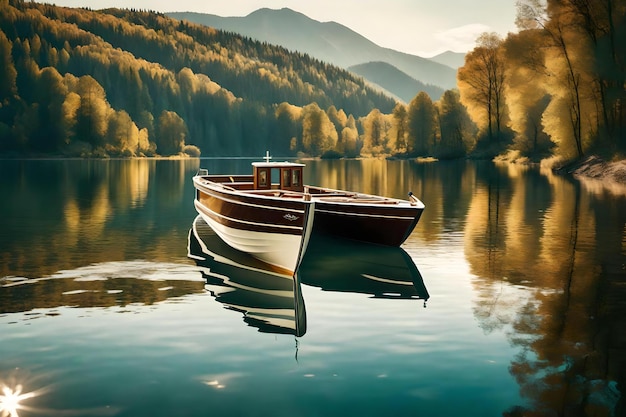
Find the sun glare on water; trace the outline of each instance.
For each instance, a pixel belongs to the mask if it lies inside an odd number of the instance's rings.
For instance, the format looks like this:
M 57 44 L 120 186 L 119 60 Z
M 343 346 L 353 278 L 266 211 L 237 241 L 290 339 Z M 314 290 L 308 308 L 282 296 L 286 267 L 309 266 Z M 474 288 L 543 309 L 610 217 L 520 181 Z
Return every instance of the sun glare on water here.
M 29 392 L 22 394 L 22 385 L 18 385 L 13 389 L 7 386 L 2 386 L 2 394 L 0 394 L 0 417 L 19 417 L 18 410 L 23 408 L 21 402 L 35 396 L 34 392 Z

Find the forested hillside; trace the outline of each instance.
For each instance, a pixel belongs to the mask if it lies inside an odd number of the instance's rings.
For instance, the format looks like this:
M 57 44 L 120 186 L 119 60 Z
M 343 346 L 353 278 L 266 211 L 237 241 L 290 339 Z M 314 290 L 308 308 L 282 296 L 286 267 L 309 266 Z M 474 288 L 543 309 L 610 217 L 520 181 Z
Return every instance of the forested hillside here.
M 356 120 L 375 108 L 391 114 L 396 102 L 366 86 L 362 80 L 347 72 L 304 55 L 236 35 L 173 19 L 154 12 L 115 9 L 100 11 L 66 8 L 15 0 L 0 0 L 0 153 L 98 156 L 176 154 L 184 150 L 192 154 L 198 151 L 191 144 L 202 150 L 203 155 L 259 155 L 269 148 L 276 154 L 294 154 L 299 151 L 317 154 L 335 147 L 345 128 L 350 130 L 350 137 L 358 136 Z

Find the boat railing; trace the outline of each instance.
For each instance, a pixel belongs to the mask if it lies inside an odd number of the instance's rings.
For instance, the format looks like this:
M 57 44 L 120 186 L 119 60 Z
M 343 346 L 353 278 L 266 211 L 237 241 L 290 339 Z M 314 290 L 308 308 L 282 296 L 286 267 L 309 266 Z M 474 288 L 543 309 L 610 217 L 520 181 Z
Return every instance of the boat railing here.
M 234 192 L 239 191 L 245 191 L 252 190 L 255 185 L 251 182 L 220 182 L 212 181 L 211 179 L 203 178 L 203 182 L 207 184 L 213 184 L 219 186 L 224 189 L 230 191 Z
M 252 182 L 253 178 L 251 175 L 209 175 L 205 178 L 213 182 L 220 183 L 225 183 L 230 184 L 228 183 L 245 182 Z

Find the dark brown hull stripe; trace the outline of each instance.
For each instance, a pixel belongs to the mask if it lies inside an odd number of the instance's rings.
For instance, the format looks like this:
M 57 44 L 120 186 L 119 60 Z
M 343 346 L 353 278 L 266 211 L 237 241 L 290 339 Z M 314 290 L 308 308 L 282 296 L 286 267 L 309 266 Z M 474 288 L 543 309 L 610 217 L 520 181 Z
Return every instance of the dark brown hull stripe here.
M 385 219 L 395 219 L 412 221 L 418 213 L 408 216 L 395 216 L 379 214 L 350 212 L 346 211 L 326 210 L 319 208 L 321 204 L 317 202 L 315 213 L 325 213 L 333 215 L 338 215 L 354 217 L 367 217 Z

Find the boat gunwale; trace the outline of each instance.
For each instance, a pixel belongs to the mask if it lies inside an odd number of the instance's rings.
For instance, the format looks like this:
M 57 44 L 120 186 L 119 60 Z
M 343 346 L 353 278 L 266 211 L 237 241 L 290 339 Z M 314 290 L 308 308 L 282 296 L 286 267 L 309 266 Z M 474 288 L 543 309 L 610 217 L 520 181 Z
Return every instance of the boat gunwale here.
M 300 192 L 289 190 L 285 190 L 278 188 L 274 189 L 250 190 L 239 190 L 230 186 L 229 184 L 241 184 L 241 181 L 236 181 L 227 182 L 215 181 L 210 177 L 219 178 L 236 177 L 239 179 L 253 179 L 252 175 L 203 175 L 194 177 L 204 180 L 203 185 L 214 184 L 222 188 L 225 192 L 239 195 L 265 198 L 283 201 L 297 201 L 296 198 L 301 198 L 306 201 L 308 196 L 317 202 L 324 203 L 347 205 L 355 205 L 367 207 L 390 207 L 424 209 L 426 205 L 420 200 L 415 197 L 415 202 L 407 200 L 370 194 L 359 193 L 350 191 L 310 185 L 304 185 L 304 192 Z M 320 192 L 311 192 L 312 189 Z

